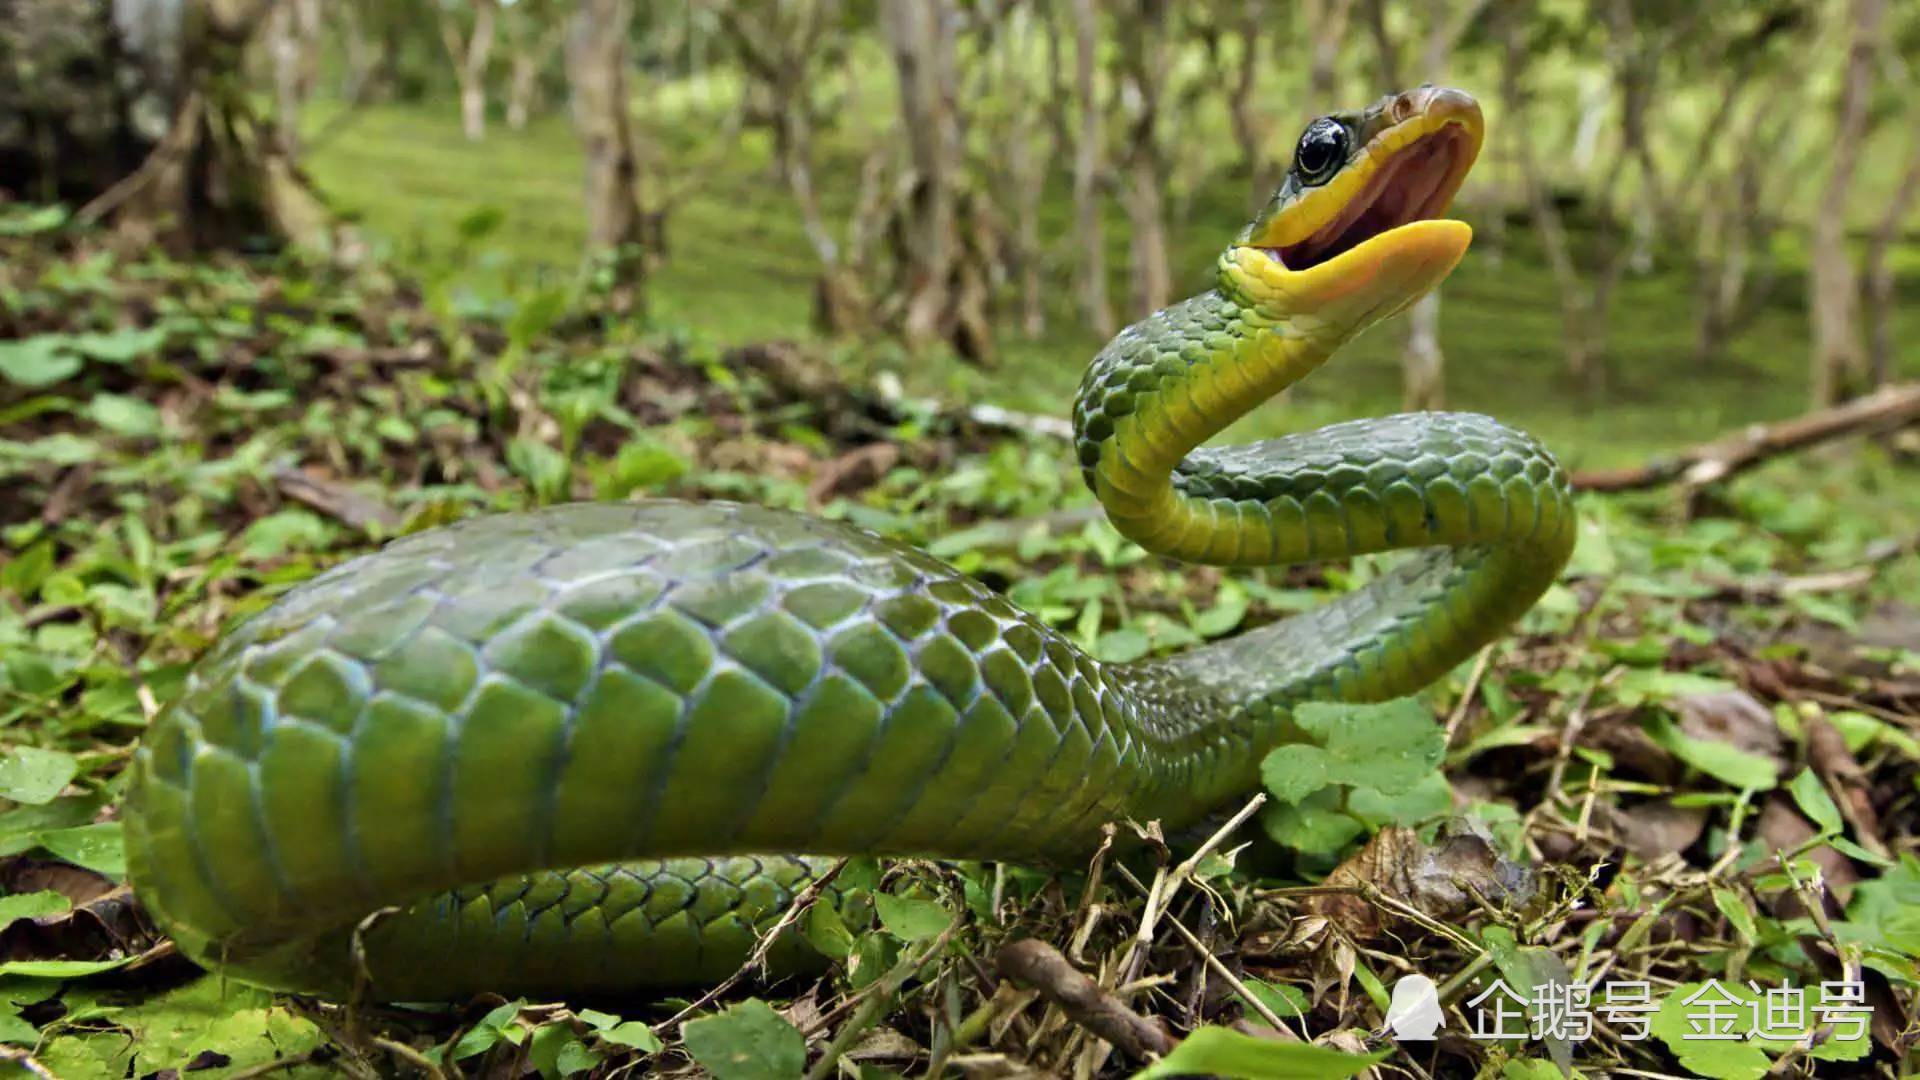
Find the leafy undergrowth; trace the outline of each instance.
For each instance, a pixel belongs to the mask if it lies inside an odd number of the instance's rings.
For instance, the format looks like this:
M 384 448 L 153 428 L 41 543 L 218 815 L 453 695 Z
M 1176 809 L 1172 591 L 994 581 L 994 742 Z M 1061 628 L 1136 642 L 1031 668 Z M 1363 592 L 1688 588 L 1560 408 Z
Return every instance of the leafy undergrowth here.
M 311 575 L 394 534 L 471 514 L 575 498 L 722 497 L 812 510 L 920 544 L 999 588 L 1104 659 L 1123 661 L 1237 633 L 1365 584 L 1384 564 L 1229 573 L 1148 558 L 1092 513 L 1063 446 L 1040 435 L 994 431 L 848 389 L 809 350 L 769 344 L 708 356 L 637 336 L 565 292 L 532 295 L 505 322 L 451 322 L 427 313 L 404 285 L 239 262 L 120 261 L 47 213 L 0 216 L 0 226 L 0 731 L 0 1056 L 12 1069 L 65 1077 L 288 1075 L 606 1076 L 700 1068 L 722 1077 L 1075 1074 L 1208 1072 L 1244 1076 L 1546 1075 L 1620 1068 L 1734 1078 L 1829 1069 L 1896 1074 L 1910 1064 L 1920 936 L 1920 865 L 1912 846 L 1920 740 L 1920 612 L 1895 598 L 1920 589 L 1911 543 L 1920 525 L 1913 473 L 1874 449 L 1775 467 L 1697 500 L 1689 519 L 1668 495 L 1582 502 L 1582 544 L 1565 577 L 1512 634 L 1417 699 L 1366 709 L 1304 709 L 1298 720 L 1316 745 L 1270 756 L 1241 830 L 1164 847 L 1152 823 L 1117 823 L 1144 853 L 1057 876 L 996 864 L 849 864 L 842 877 L 876 897 L 871 919 L 817 904 L 793 925 L 838 963 L 817 980 L 745 978 L 717 998 L 554 1003 L 484 999 L 439 1009 L 358 1008 L 261 992 L 199 973 L 160 938 L 127 889 L 113 806 L 132 745 L 217 632 Z M 1554 1024 L 1551 994 L 1508 1009 L 1509 1040 L 1482 1039 L 1500 988 L 1593 984 L 1591 1032 Z M 1785 985 L 1807 988 L 1805 1008 L 1754 1039 L 1702 1040 L 1729 1011 L 1752 1017 Z M 1383 1033 L 1420 975 L 1444 1004 L 1436 1041 L 1393 1042 Z M 1603 1012 L 1606 983 L 1647 985 L 1648 1012 Z M 1820 984 L 1858 984 L 1866 1019 L 1818 1004 Z

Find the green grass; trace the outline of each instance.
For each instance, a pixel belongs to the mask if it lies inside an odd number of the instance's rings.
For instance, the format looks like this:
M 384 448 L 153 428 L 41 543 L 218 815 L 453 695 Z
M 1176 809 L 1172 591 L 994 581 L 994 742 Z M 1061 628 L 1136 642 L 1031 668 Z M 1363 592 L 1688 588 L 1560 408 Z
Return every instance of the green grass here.
M 1692 278 L 1680 255 L 1664 254 L 1652 272 L 1626 275 L 1617 292 L 1610 323 L 1612 384 L 1605 398 L 1586 398 L 1564 372 L 1557 288 L 1531 234 L 1517 225 L 1503 254 L 1482 243 L 1448 283 L 1442 315 L 1450 407 L 1493 413 L 1546 437 L 1572 465 L 1620 464 L 1750 422 L 1793 415 L 1805 407 L 1808 379 L 1804 281 L 1796 267 L 1780 276 L 1768 305 L 1718 364 L 1703 368 L 1692 358 Z M 452 298 L 472 304 L 501 303 L 523 289 L 572 274 L 583 237 L 579 152 L 563 114 L 544 117 L 523 133 L 495 127 L 481 143 L 464 139 L 450 103 L 367 108 L 312 153 L 310 165 L 323 190 L 407 269 L 442 284 Z M 808 336 L 814 262 L 788 195 L 770 169 L 770 146 L 763 131 L 743 131 L 736 148 L 721 147 L 710 112 L 683 94 L 653 107 L 642 122 L 668 189 L 687 188 L 669 218 L 667 257 L 650 285 L 653 328 L 705 345 Z M 911 388 L 955 400 L 984 401 L 1032 411 L 1063 414 L 1099 338 L 1077 324 L 1066 286 L 1069 203 L 1064 176 L 1054 176 L 1043 203 L 1043 234 L 1057 291 L 1044 337 L 1026 341 L 1004 309 L 999 366 L 985 372 L 941 353 L 911 360 L 886 343 L 865 343 L 840 351 L 851 373 L 895 369 Z M 1405 329 L 1392 323 L 1369 334 L 1288 399 L 1242 422 L 1226 437 L 1241 440 L 1399 408 L 1398 348 Z M 1244 218 L 1239 180 L 1221 175 L 1196 192 L 1189 220 L 1174 222 L 1174 264 L 1183 291 L 1204 289 L 1216 252 Z M 819 185 L 833 213 L 844 213 L 856 186 L 859 132 L 824 134 Z M 1125 300 L 1126 232 L 1118 208 L 1108 207 L 1114 297 Z M 501 213 L 501 225 L 477 244 L 460 242 L 459 222 L 486 209 Z M 1909 303 L 1897 318 L 1897 337 L 1920 333 L 1920 309 Z M 1920 353 L 1898 359 L 1902 376 L 1920 375 Z M 1783 238 L 1783 259 L 1797 258 L 1797 236 Z

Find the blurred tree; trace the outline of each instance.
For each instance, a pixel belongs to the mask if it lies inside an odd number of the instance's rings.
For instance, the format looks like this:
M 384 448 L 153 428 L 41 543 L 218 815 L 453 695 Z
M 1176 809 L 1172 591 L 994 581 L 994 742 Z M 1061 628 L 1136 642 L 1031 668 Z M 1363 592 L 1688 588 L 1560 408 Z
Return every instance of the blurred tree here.
M 1418 60 L 1420 81 L 1445 83 L 1452 54 L 1486 7 L 1487 0 L 1437 0 L 1412 6 L 1404 23 L 1392 26 L 1386 0 L 1364 0 L 1363 13 L 1374 41 L 1386 87 L 1397 89 L 1410 85 L 1402 73 L 1400 34 L 1418 35 L 1424 43 Z M 1440 340 L 1441 289 L 1436 288 L 1418 301 L 1410 311 L 1402 357 L 1402 401 L 1407 410 L 1438 410 L 1445 405 L 1445 359 Z
M 1885 7 L 1885 0 L 1849 0 L 1844 9 L 1846 49 L 1842 61 L 1835 127 L 1827 152 L 1829 166 L 1819 200 L 1820 210 L 1812 215 L 1808 306 L 1812 323 L 1811 394 L 1814 406 L 1832 405 L 1862 391 L 1867 381 L 1866 359 L 1859 336 L 1857 277 L 1846 248 L 1847 209 L 1852 205 L 1852 190 L 1869 128 L 1869 115 Z
M 563 38 L 566 22 L 563 0 L 517 0 L 504 9 L 502 21 L 508 55 L 509 77 L 505 118 L 508 128 L 516 131 L 525 129 L 541 88 L 541 83 Z
M 486 79 L 492 56 L 498 10 L 498 0 L 436 0 L 441 41 L 452 63 L 458 89 L 463 131 L 469 140 L 484 139 L 487 107 Z
M 977 85 L 972 93 L 975 123 L 988 129 L 979 167 L 991 179 L 997 200 L 1011 208 L 1013 220 L 1005 238 L 1004 276 L 1018 281 L 1022 332 L 1031 339 L 1045 330 L 1044 290 L 1041 273 L 1044 256 L 1040 236 L 1040 207 L 1045 188 L 1044 160 L 1038 152 L 1048 126 L 1046 107 L 1048 82 L 1060 37 L 1047 6 L 1034 0 L 985 0 L 976 10 L 984 48 L 992 62 L 976 65 Z
M 849 232 L 849 242 L 843 245 L 829 224 L 815 185 L 814 134 L 817 113 L 813 93 L 816 71 L 841 56 L 838 0 L 786 0 L 768 11 L 749 12 L 746 0 L 723 0 L 717 5 L 722 27 L 749 80 L 764 92 L 767 120 L 773 134 L 775 163 L 794 199 L 805 235 L 822 269 L 816 286 L 815 323 L 829 334 L 846 334 L 869 324 L 869 298 L 859 279 L 872 238 L 882 157 L 871 153 L 862 172 L 861 196 Z
M 1249 178 L 1249 212 L 1256 210 L 1271 196 L 1283 166 L 1268 149 L 1272 127 L 1257 105 L 1262 72 L 1268 68 L 1264 32 L 1276 15 L 1267 0 L 1213 0 L 1205 4 L 1191 5 L 1185 13 L 1192 31 L 1205 51 L 1213 79 L 1217 80 L 1231 131 L 1240 154 L 1239 171 Z
M 128 240 L 186 248 L 286 242 L 324 250 L 332 239 L 330 218 L 298 169 L 290 146 L 272 119 L 255 111 L 245 79 L 244 50 L 269 13 L 266 0 L 16 0 L 0 26 L 0 187 L 27 197 L 85 201 L 76 217 L 83 222 L 110 220 Z
M 1103 109 L 1096 85 L 1100 32 L 1093 0 L 1071 0 L 1075 45 L 1074 91 L 1080 110 L 1074 142 L 1073 180 L 1074 232 L 1079 264 L 1073 270 L 1084 320 L 1097 336 L 1108 337 L 1117 329 L 1108 293 L 1105 238 L 1102 227 L 1099 186 L 1104 172 Z
M 610 306 L 618 314 L 642 310 L 645 263 L 645 216 L 641 211 L 638 162 L 631 117 L 629 37 L 633 18 L 632 0 L 578 0 L 566 42 L 572 113 L 583 147 L 585 162 L 585 199 L 589 254 L 609 277 Z
M 908 148 L 912 171 L 906 215 L 908 270 L 903 328 L 909 342 L 921 343 L 939 337 L 952 309 L 951 277 L 959 243 L 954 210 L 961 142 L 955 40 L 960 15 L 951 0 L 883 0 L 880 23 L 896 70 L 902 135 Z
M 322 38 L 321 0 L 279 0 L 269 14 L 264 37 L 272 65 L 277 123 L 289 147 L 297 149 L 304 106 L 314 92 L 318 81 Z
M 1162 116 L 1171 66 L 1167 0 L 1131 0 L 1118 15 L 1118 82 L 1125 129 L 1121 161 L 1124 168 L 1123 201 L 1129 222 L 1131 317 L 1138 318 L 1166 306 L 1172 298 L 1172 277 L 1168 261 L 1166 199 L 1170 158 L 1163 143 Z

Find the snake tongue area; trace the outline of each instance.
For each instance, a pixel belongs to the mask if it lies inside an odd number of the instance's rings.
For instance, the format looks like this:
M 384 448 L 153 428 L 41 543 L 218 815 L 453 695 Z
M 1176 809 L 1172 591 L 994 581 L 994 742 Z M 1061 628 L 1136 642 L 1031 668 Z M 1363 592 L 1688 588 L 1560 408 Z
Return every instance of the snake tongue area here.
M 1400 149 L 1376 168 L 1363 189 L 1342 210 L 1308 238 L 1296 244 L 1266 250 L 1291 271 L 1315 267 L 1378 236 L 1412 222 L 1436 218 L 1447 209 L 1457 173 L 1470 164 L 1471 136 L 1457 124 L 1447 124 Z

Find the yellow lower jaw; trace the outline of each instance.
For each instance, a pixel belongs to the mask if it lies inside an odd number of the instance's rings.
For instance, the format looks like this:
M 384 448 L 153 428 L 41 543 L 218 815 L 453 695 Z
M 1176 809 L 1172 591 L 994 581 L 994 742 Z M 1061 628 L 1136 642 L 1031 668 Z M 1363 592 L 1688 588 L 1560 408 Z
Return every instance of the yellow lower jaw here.
M 1471 226 L 1456 220 L 1423 220 L 1402 225 L 1372 238 L 1318 265 L 1298 270 L 1288 268 L 1266 250 L 1252 245 L 1230 247 L 1221 259 L 1222 284 L 1270 317 L 1312 318 L 1315 323 L 1350 334 L 1411 304 L 1445 278 L 1461 260 L 1472 241 Z

